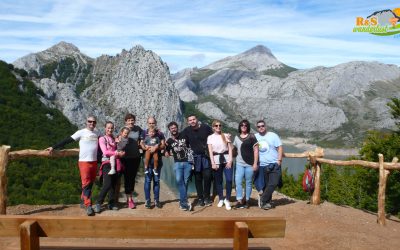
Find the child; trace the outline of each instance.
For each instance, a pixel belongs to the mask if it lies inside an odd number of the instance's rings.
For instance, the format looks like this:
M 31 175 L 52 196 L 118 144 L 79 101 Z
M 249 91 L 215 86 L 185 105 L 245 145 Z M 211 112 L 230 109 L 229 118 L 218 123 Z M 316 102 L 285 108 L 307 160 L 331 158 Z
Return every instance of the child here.
M 153 152 L 150 151 L 150 147 L 153 146 L 160 144 L 160 140 L 158 136 L 156 136 L 156 129 L 154 128 L 149 128 L 146 137 L 141 142 L 141 146 L 145 151 L 146 149 L 145 156 L 144 166 L 145 168 L 145 174 L 149 173 L 148 172 L 148 168 L 151 157 L 153 156 L 153 162 L 154 170 L 153 168 L 154 175 L 158 175 L 157 169 L 158 167 L 158 153 L 157 151 Z
M 117 146 L 117 152 L 123 151 L 128 141 L 128 137 L 130 130 L 128 127 L 123 127 L 120 131 L 120 133 L 118 137 L 116 138 Z M 120 169 L 121 171 L 121 164 L 120 160 L 115 158 L 115 155 L 111 156 L 110 157 L 110 161 L 111 169 L 108 174 L 111 175 L 115 174 L 116 172 L 116 165 L 119 171 Z

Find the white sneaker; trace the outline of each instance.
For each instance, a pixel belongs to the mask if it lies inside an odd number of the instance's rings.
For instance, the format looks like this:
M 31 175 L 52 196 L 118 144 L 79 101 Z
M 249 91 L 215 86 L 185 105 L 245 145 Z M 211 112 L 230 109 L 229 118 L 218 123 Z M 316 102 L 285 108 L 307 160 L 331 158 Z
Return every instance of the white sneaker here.
M 115 169 L 111 169 L 108 174 L 108 175 L 112 175 L 116 174 L 116 170 Z
M 220 200 L 218 203 L 217 207 L 222 207 L 224 204 L 224 200 Z
M 231 210 L 231 206 L 229 201 L 226 199 L 224 199 L 223 202 L 225 205 L 226 210 Z

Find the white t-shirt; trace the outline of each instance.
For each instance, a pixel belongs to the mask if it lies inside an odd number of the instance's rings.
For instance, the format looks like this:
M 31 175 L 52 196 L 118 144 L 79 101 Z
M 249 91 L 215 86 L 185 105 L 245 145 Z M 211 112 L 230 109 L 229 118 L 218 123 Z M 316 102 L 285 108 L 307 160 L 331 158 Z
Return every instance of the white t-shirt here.
M 228 151 L 228 145 L 229 144 L 226 144 L 231 142 L 230 137 L 230 135 L 224 133 L 226 140 L 227 143 L 224 143 L 222 139 L 221 135 L 215 134 L 216 133 L 209 135 L 207 139 L 207 144 L 211 144 L 212 146 L 213 152 L 218 153 L 223 153 L 227 151 Z M 213 156 L 215 164 L 220 164 L 219 160 L 220 156 L 219 155 L 215 155 Z M 228 162 L 230 160 L 229 158 L 229 154 L 224 154 L 225 159 L 226 161 L 224 162 Z
M 80 147 L 79 156 L 79 161 L 86 162 L 97 161 L 98 139 L 99 136 L 101 135 L 99 131 L 95 129 L 94 131 L 90 131 L 89 129 L 85 128 L 80 130 L 76 131 L 71 137 L 76 141 L 80 140 L 79 141 L 79 149 Z

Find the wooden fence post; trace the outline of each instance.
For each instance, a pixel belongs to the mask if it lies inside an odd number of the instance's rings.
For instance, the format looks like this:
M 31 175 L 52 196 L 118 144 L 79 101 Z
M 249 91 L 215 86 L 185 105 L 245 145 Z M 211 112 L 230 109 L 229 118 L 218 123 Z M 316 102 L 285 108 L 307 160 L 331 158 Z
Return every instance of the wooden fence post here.
M 385 204 L 385 196 L 387 179 L 389 172 L 388 174 L 389 171 L 384 169 L 384 158 L 382 154 L 378 154 L 379 158 L 379 180 L 378 201 L 378 217 L 377 222 L 381 225 L 386 225 Z
M 6 214 L 6 210 L 7 190 L 7 183 L 6 170 L 9 159 L 9 155 L 8 154 L 10 150 L 10 146 L 1 145 L 0 150 L 0 214 Z
M 323 149 L 319 147 L 315 149 L 315 152 L 310 152 L 310 161 L 313 167 L 314 177 L 314 191 L 313 191 L 310 203 L 314 205 L 319 205 L 320 203 L 320 177 L 321 164 L 315 160 L 318 157 L 323 157 L 324 154 Z

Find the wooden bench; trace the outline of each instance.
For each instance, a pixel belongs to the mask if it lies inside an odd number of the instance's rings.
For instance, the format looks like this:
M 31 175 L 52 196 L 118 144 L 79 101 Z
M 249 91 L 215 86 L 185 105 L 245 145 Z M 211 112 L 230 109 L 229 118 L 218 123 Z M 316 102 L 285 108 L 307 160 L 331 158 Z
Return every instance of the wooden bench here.
M 233 249 L 248 249 L 248 238 L 264 238 L 285 237 L 286 220 L 278 217 L 225 217 L 221 218 L 217 217 L 161 217 L 153 218 L 115 217 L 97 217 L 39 216 L 17 215 L 0 215 L 0 237 L 20 237 L 21 250 L 39 250 L 40 246 L 39 237 L 46 237 L 77 238 L 119 238 L 142 239 L 202 239 L 233 238 Z

